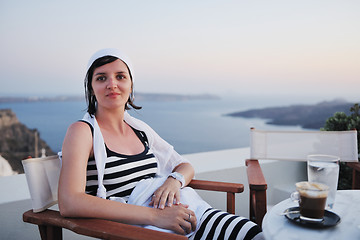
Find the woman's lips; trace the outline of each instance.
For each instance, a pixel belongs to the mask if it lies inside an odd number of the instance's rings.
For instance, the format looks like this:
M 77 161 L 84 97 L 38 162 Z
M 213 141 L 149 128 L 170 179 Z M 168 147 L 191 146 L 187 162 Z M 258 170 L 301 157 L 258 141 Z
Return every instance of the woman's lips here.
M 120 93 L 112 92 L 106 95 L 109 97 L 116 97 L 120 95 Z

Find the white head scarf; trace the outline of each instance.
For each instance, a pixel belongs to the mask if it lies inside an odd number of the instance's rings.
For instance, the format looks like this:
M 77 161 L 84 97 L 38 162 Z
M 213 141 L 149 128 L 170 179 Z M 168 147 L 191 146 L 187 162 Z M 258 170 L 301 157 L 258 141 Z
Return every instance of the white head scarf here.
M 89 70 L 89 69 L 94 62 L 98 59 L 105 56 L 111 56 L 116 57 L 123 61 L 127 66 L 132 77 L 132 81 L 135 81 L 133 80 L 134 76 L 134 71 L 130 60 L 124 53 L 117 49 L 113 48 L 105 48 L 107 49 L 102 49 L 93 54 L 90 59 L 87 66 L 87 70 Z

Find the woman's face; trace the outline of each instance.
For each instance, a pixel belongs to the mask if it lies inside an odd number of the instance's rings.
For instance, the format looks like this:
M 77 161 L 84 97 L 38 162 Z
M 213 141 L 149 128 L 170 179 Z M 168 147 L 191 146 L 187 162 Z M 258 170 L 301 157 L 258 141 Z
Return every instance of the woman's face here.
M 113 62 L 106 64 L 95 69 L 92 78 L 92 87 L 98 103 L 98 108 L 103 107 L 109 109 L 116 108 L 121 107 L 119 108 L 125 109 L 125 105 L 128 99 L 132 89 L 132 83 L 128 69 L 125 63 L 118 59 Z

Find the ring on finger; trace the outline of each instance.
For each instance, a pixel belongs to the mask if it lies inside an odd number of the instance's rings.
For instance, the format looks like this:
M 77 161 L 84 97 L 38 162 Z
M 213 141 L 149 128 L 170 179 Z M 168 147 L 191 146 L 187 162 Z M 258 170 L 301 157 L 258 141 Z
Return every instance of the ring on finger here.
M 192 220 L 191 219 L 191 214 L 189 213 L 188 221 Z

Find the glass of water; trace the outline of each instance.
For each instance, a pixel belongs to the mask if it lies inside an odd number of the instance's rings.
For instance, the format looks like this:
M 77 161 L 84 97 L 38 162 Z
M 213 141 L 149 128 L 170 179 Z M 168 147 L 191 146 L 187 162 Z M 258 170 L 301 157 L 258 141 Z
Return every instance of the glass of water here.
M 324 155 L 318 154 L 316 155 L 308 155 L 307 157 L 308 177 L 308 181 L 313 182 L 317 182 L 325 184 L 329 187 L 329 191 L 327 201 L 327 208 L 332 209 L 334 204 L 337 189 L 339 173 L 339 162 L 340 158 L 336 156 L 328 155 Z

